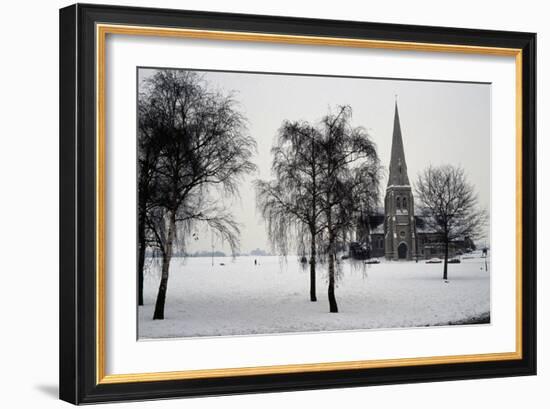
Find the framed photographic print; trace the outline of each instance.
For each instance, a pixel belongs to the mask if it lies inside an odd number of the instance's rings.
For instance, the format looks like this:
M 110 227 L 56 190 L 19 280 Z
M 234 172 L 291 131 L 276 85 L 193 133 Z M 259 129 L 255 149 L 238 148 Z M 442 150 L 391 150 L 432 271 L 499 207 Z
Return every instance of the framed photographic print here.
M 282 391 L 536 374 L 536 289 L 535 34 L 526 33 L 92 5 L 74 5 L 60 10 L 60 398 L 74 404 L 239 393 Z

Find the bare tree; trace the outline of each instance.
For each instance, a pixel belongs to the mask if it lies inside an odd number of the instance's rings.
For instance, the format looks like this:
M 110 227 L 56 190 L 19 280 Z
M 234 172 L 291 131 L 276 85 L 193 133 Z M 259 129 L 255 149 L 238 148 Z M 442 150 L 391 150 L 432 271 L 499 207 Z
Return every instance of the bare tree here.
M 151 232 L 148 231 L 148 218 L 155 205 L 156 190 L 157 186 L 155 180 L 158 176 L 156 170 L 161 148 L 160 138 L 156 138 L 163 128 L 158 129 L 159 123 L 158 119 L 159 115 L 157 111 L 158 107 L 153 100 L 149 99 L 146 95 L 140 95 L 138 102 L 138 165 L 137 169 L 138 177 L 138 281 L 138 305 L 143 305 L 143 289 L 145 256 L 149 241 L 148 236 Z
M 232 96 L 209 91 L 207 83 L 197 73 L 177 70 L 161 70 L 146 81 L 140 97 L 146 100 L 145 105 L 150 107 L 155 123 L 155 141 L 161 146 L 155 168 L 155 192 L 147 225 L 154 241 L 162 256 L 162 271 L 153 319 L 163 319 L 170 263 L 175 246 L 179 244 L 183 248 L 193 226 L 202 221 L 228 241 L 234 253 L 238 245 L 239 230 L 230 213 L 209 201 L 209 194 L 214 190 L 229 196 L 238 194 L 238 183 L 243 176 L 255 170 L 255 165 L 250 161 L 255 147 L 255 142 L 246 132 L 245 119 L 237 110 Z
M 295 244 L 300 255 L 304 257 L 308 253 L 310 268 L 310 301 L 317 301 L 316 291 L 317 237 L 321 233 L 320 220 L 322 211 L 318 203 L 320 199 L 320 166 L 317 146 L 319 137 L 317 130 L 307 123 L 285 121 L 279 131 L 275 145 L 272 149 L 273 158 L 272 169 L 275 179 L 271 181 L 255 181 L 258 207 L 267 223 L 268 234 L 273 248 L 281 254 L 287 256 L 290 244 Z
M 459 238 L 468 237 L 473 240 L 482 235 L 488 219 L 487 212 L 478 206 L 478 198 L 473 186 L 468 182 L 465 172 L 462 168 L 449 165 L 435 167 L 430 166 L 418 175 L 415 191 L 421 207 L 421 212 L 427 225 L 441 235 L 444 247 L 444 264 L 443 279 L 448 280 L 448 266 L 449 244 Z
M 352 230 L 356 227 L 361 211 L 370 211 L 378 201 L 380 168 L 375 146 L 364 128 L 350 126 L 351 107 L 338 107 L 338 114 L 325 116 L 317 127 L 304 122 L 285 122 L 279 132 L 276 145 L 272 150 L 274 156 L 272 168 L 275 181 L 256 181 L 258 205 L 268 225 L 268 233 L 274 247 L 282 254 L 287 255 L 291 243 L 296 244 L 300 254 L 310 254 L 310 300 L 316 302 L 316 266 L 319 262 L 328 263 L 328 293 L 330 312 L 338 312 L 335 294 L 335 284 L 337 272 L 336 256 L 338 244 L 344 243 Z
M 359 219 L 360 210 L 371 211 L 370 207 L 379 201 L 379 189 L 380 167 L 375 144 L 364 128 L 351 126 L 352 109 L 348 106 L 340 106 L 335 114 L 328 114 L 323 118 L 319 127 L 319 155 L 321 164 L 321 201 L 320 205 L 323 215 L 323 236 L 325 241 L 324 250 L 327 256 L 328 268 L 328 295 L 330 312 L 337 313 L 338 309 L 335 294 L 335 289 L 337 270 L 337 244 L 345 241 L 351 230 L 355 228 Z

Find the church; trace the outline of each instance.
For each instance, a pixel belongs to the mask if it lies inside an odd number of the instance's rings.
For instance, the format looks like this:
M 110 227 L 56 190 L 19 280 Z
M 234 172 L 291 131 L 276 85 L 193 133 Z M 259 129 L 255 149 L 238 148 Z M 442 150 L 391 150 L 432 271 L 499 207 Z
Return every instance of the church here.
M 374 214 L 368 216 L 366 226 L 362 232 L 358 232 L 358 239 L 365 244 L 354 243 L 354 246 L 350 246 L 350 253 L 356 253 L 361 248 L 365 248 L 365 257 L 384 257 L 389 260 L 410 260 L 427 259 L 435 257 L 443 258 L 444 248 L 441 235 L 427 226 L 423 217 L 415 215 L 414 197 L 408 175 L 397 101 L 395 106 L 389 175 L 385 194 L 384 207 Z M 451 257 L 474 248 L 473 242 L 467 237 L 449 244 L 449 256 Z

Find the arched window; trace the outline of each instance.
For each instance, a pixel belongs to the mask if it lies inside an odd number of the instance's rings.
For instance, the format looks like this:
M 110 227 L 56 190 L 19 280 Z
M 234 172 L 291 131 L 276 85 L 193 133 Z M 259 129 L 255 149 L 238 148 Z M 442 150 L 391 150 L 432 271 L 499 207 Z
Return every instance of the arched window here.
M 400 197 L 397 197 L 396 205 L 397 209 L 400 209 L 401 207 L 401 202 Z
M 404 209 L 407 209 L 407 201 L 406 197 L 403 198 L 403 202 L 402 204 Z

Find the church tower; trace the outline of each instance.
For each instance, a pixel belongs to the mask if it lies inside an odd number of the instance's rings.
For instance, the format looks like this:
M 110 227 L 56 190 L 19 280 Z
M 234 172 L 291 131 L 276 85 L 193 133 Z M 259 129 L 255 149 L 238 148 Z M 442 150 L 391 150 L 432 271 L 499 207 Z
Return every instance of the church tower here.
M 385 255 L 386 259 L 395 260 L 411 260 L 417 255 L 416 244 L 416 232 L 414 214 L 414 205 L 412 192 L 407 172 L 398 108 L 396 102 L 395 107 L 393 132 L 390 165 L 389 166 L 389 175 L 385 198 L 385 217 L 384 224 L 385 246 Z

